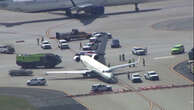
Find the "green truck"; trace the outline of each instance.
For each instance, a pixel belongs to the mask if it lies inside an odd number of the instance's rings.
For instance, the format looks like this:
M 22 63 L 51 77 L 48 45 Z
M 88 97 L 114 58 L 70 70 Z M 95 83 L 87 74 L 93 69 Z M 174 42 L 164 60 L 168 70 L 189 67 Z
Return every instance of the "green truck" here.
M 61 58 L 60 57 L 60 56 L 50 53 L 41 53 L 39 54 L 17 54 L 16 59 L 16 64 L 22 67 L 23 68 L 35 68 L 39 66 L 43 66 L 47 68 L 53 68 L 58 64 L 62 62 Z
M 172 48 L 171 49 L 171 54 L 180 54 L 185 52 L 184 46 L 182 44 L 178 44 L 176 45 Z

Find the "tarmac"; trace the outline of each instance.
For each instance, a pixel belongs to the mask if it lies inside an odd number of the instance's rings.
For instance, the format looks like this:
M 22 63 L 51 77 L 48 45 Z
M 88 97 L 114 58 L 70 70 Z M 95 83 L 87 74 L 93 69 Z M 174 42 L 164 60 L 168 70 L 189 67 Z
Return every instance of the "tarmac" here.
M 136 89 L 142 87 L 146 87 L 158 85 L 185 85 L 192 84 L 194 82 L 176 72 L 173 68 L 179 63 L 188 59 L 187 52 L 193 47 L 193 30 L 190 22 L 193 20 L 193 0 L 164 0 L 157 2 L 151 2 L 139 5 L 141 10 L 135 13 L 133 5 L 126 5 L 111 7 L 107 7 L 105 15 L 98 18 L 93 17 L 89 18 L 81 17 L 80 19 L 65 17 L 64 12 L 34 13 L 23 13 L 0 10 L 0 44 L 10 44 L 16 47 L 16 53 L 13 55 L 0 54 L 0 59 L 0 87 L 18 87 L 34 89 L 35 88 L 46 89 L 63 92 L 68 95 L 84 94 L 90 92 L 91 85 L 98 83 L 107 84 L 95 78 L 89 79 L 83 79 L 81 75 L 51 75 L 47 76 L 43 73 L 47 71 L 56 70 L 73 70 L 86 69 L 81 63 L 74 62 L 72 59 L 75 53 L 79 51 L 79 46 L 80 42 L 84 43 L 88 40 L 74 41 L 69 43 L 71 50 L 60 50 L 57 46 L 57 41 L 49 38 L 50 37 L 54 37 L 56 32 L 68 32 L 75 28 L 87 32 L 98 32 L 103 31 L 112 33 L 113 37 L 119 39 L 122 47 L 117 49 L 110 48 L 111 40 L 108 42 L 105 56 L 106 62 L 112 66 L 129 62 L 127 61 L 119 61 L 119 54 L 125 54 L 125 59 L 133 58 L 137 59 L 137 56 L 131 55 L 131 49 L 135 46 L 142 46 L 148 48 L 148 55 L 141 57 L 140 64 L 133 68 L 125 68 L 118 71 L 121 75 L 116 76 L 119 80 L 118 84 L 109 84 L 115 89 Z M 136 92 L 131 92 L 123 94 L 109 94 L 84 97 L 77 97 L 73 99 L 82 104 L 86 108 L 90 110 L 173 110 L 193 110 L 193 85 L 192 87 L 155 90 Z M 7 72 L 12 69 L 19 69 L 20 67 L 16 65 L 16 55 L 22 53 L 46 53 L 51 52 L 62 56 L 63 62 L 53 69 L 45 69 L 41 68 L 35 69 L 29 69 L 34 71 L 34 76 L 20 77 L 10 77 Z M 48 81 L 48 86 L 37 86 L 29 87 L 26 85 L 26 81 L 34 77 L 45 77 Z M 51 50 L 44 50 L 37 46 L 36 38 L 40 38 L 43 37 L 51 42 L 53 47 Z M 142 83 L 132 83 L 127 77 L 125 73 L 139 71 L 142 77 L 143 81 Z M 176 43 L 182 43 L 185 47 L 186 53 L 178 55 L 171 55 L 170 50 Z M 154 70 L 159 74 L 160 80 L 158 81 L 150 81 L 143 78 L 144 72 Z M 142 58 L 144 58 L 146 62 L 146 66 L 142 66 Z M 64 98 L 64 103 L 68 103 L 68 101 Z M 54 103 L 58 103 L 58 99 L 52 102 Z M 15 41 L 24 41 L 19 43 Z
M 0 95 L 7 95 L 12 96 L 21 97 L 25 99 L 30 103 L 37 108 L 37 110 L 71 110 L 87 110 L 87 108 L 86 108 L 71 98 L 67 98 L 65 93 L 64 92 L 60 92 L 58 91 L 45 89 L 31 88 L 18 88 L 12 87 L 14 88 L 6 87 L 1 87 L 0 90 Z
M 180 73 L 187 78 L 194 82 L 194 74 L 192 73 L 191 72 L 190 67 L 189 69 L 189 65 L 188 63 L 187 65 L 188 61 L 183 61 L 185 62 L 182 62 L 178 64 L 174 67 L 174 70 L 178 72 L 179 73 Z

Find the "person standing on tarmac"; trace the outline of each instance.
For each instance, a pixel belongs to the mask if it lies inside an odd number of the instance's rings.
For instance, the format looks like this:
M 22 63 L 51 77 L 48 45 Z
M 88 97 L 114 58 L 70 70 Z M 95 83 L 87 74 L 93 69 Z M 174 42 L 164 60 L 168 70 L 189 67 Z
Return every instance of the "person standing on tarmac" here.
M 131 59 L 129 59 L 128 63 L 131 63 Z M 131 67 L 131 65 L 128 66 Z
M 132 62 L 134 63 L 135 61 L 134 57 L 133 59 L 132 57 Z M 135 67 L 135 63 L 134 65 L 133 63 L 133 67 Z
M 82 43 L 80 41 L 80 51 L 82 48 Z
M 130 72 L 128 72 L 127 77 L 128 75 L 128 79 L 130 79 Z
M 37 44 L 39 47 L 39 43 L 40 39 L 38 37 L 37 39 Z
M 122 60 L 121 55 L 120 53 L 119 57 L 119 61 L 121 61 Z
M 125 61 L 125 54 L 122 54 L 122 60 Z
M 110 67 L 110 63 L 108 63 L 108 67 Z
M 45 41 L 44 40 L 44 37 L 41 37 L 41 42 Z
M 143 57 L 143 66 L 145 66 L 145 59 Z

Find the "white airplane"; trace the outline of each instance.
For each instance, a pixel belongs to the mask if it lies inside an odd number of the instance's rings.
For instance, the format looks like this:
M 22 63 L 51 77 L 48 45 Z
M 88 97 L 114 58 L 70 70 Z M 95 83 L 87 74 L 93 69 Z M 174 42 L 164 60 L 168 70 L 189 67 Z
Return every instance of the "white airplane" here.
M 117 80 L 114 75 L 115 74 L 114 71 L 121 68 L 128 67 L 131 65 L 135 65 L 139 62 L 140 58 L 140 56 L 138 60 L 138 61 L 126 64 L 116 65 L 118 66 L 113 66 L 109 67 L 99 62 L 93 58 L 89 56 L 85 55 L 81 55 L 80 58 L 81 63 L 82 63 L 86 66 L 87 70 L 83 70 L 71 71 L 49 71 L 45 73 L 46 75 L 51 74 L 82 74 L 84 78 L 85 77 L 89 77 L 87 76 L 95 77 L 100 76 L 105 82 L 112 83 L 116 83 L 117 81 Z
M 119 0 L 0 0 L 0 9 L 10 10 L 14 11 L 31 12 L 43 12 L 48 11 L 61 10 L 65 11 L 67 16 L 72 16 L 72 11 L 76 11 L 79 15 L 79 12 L 84 12 L 89 15 L 99 15 L 104 14 L 104 6 L 109 5 L 119 5 L 121 4 L 117 1 Z M 142 0 L 122 0 L 122 3 L 127 4 L 134 4 L 135 6 L 135 10 L 137 11 L 139 10 L 138 5 L 138 3 L 142 2 Z

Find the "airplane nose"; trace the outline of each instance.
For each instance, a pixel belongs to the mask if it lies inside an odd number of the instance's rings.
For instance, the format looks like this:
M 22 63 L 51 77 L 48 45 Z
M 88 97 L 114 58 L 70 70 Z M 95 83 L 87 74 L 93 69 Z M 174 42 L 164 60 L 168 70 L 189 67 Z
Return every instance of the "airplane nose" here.
M 6 0 L 0 0 L 0 9 L 6 9 L 4 8 L 8 7 L 8 1 Z

